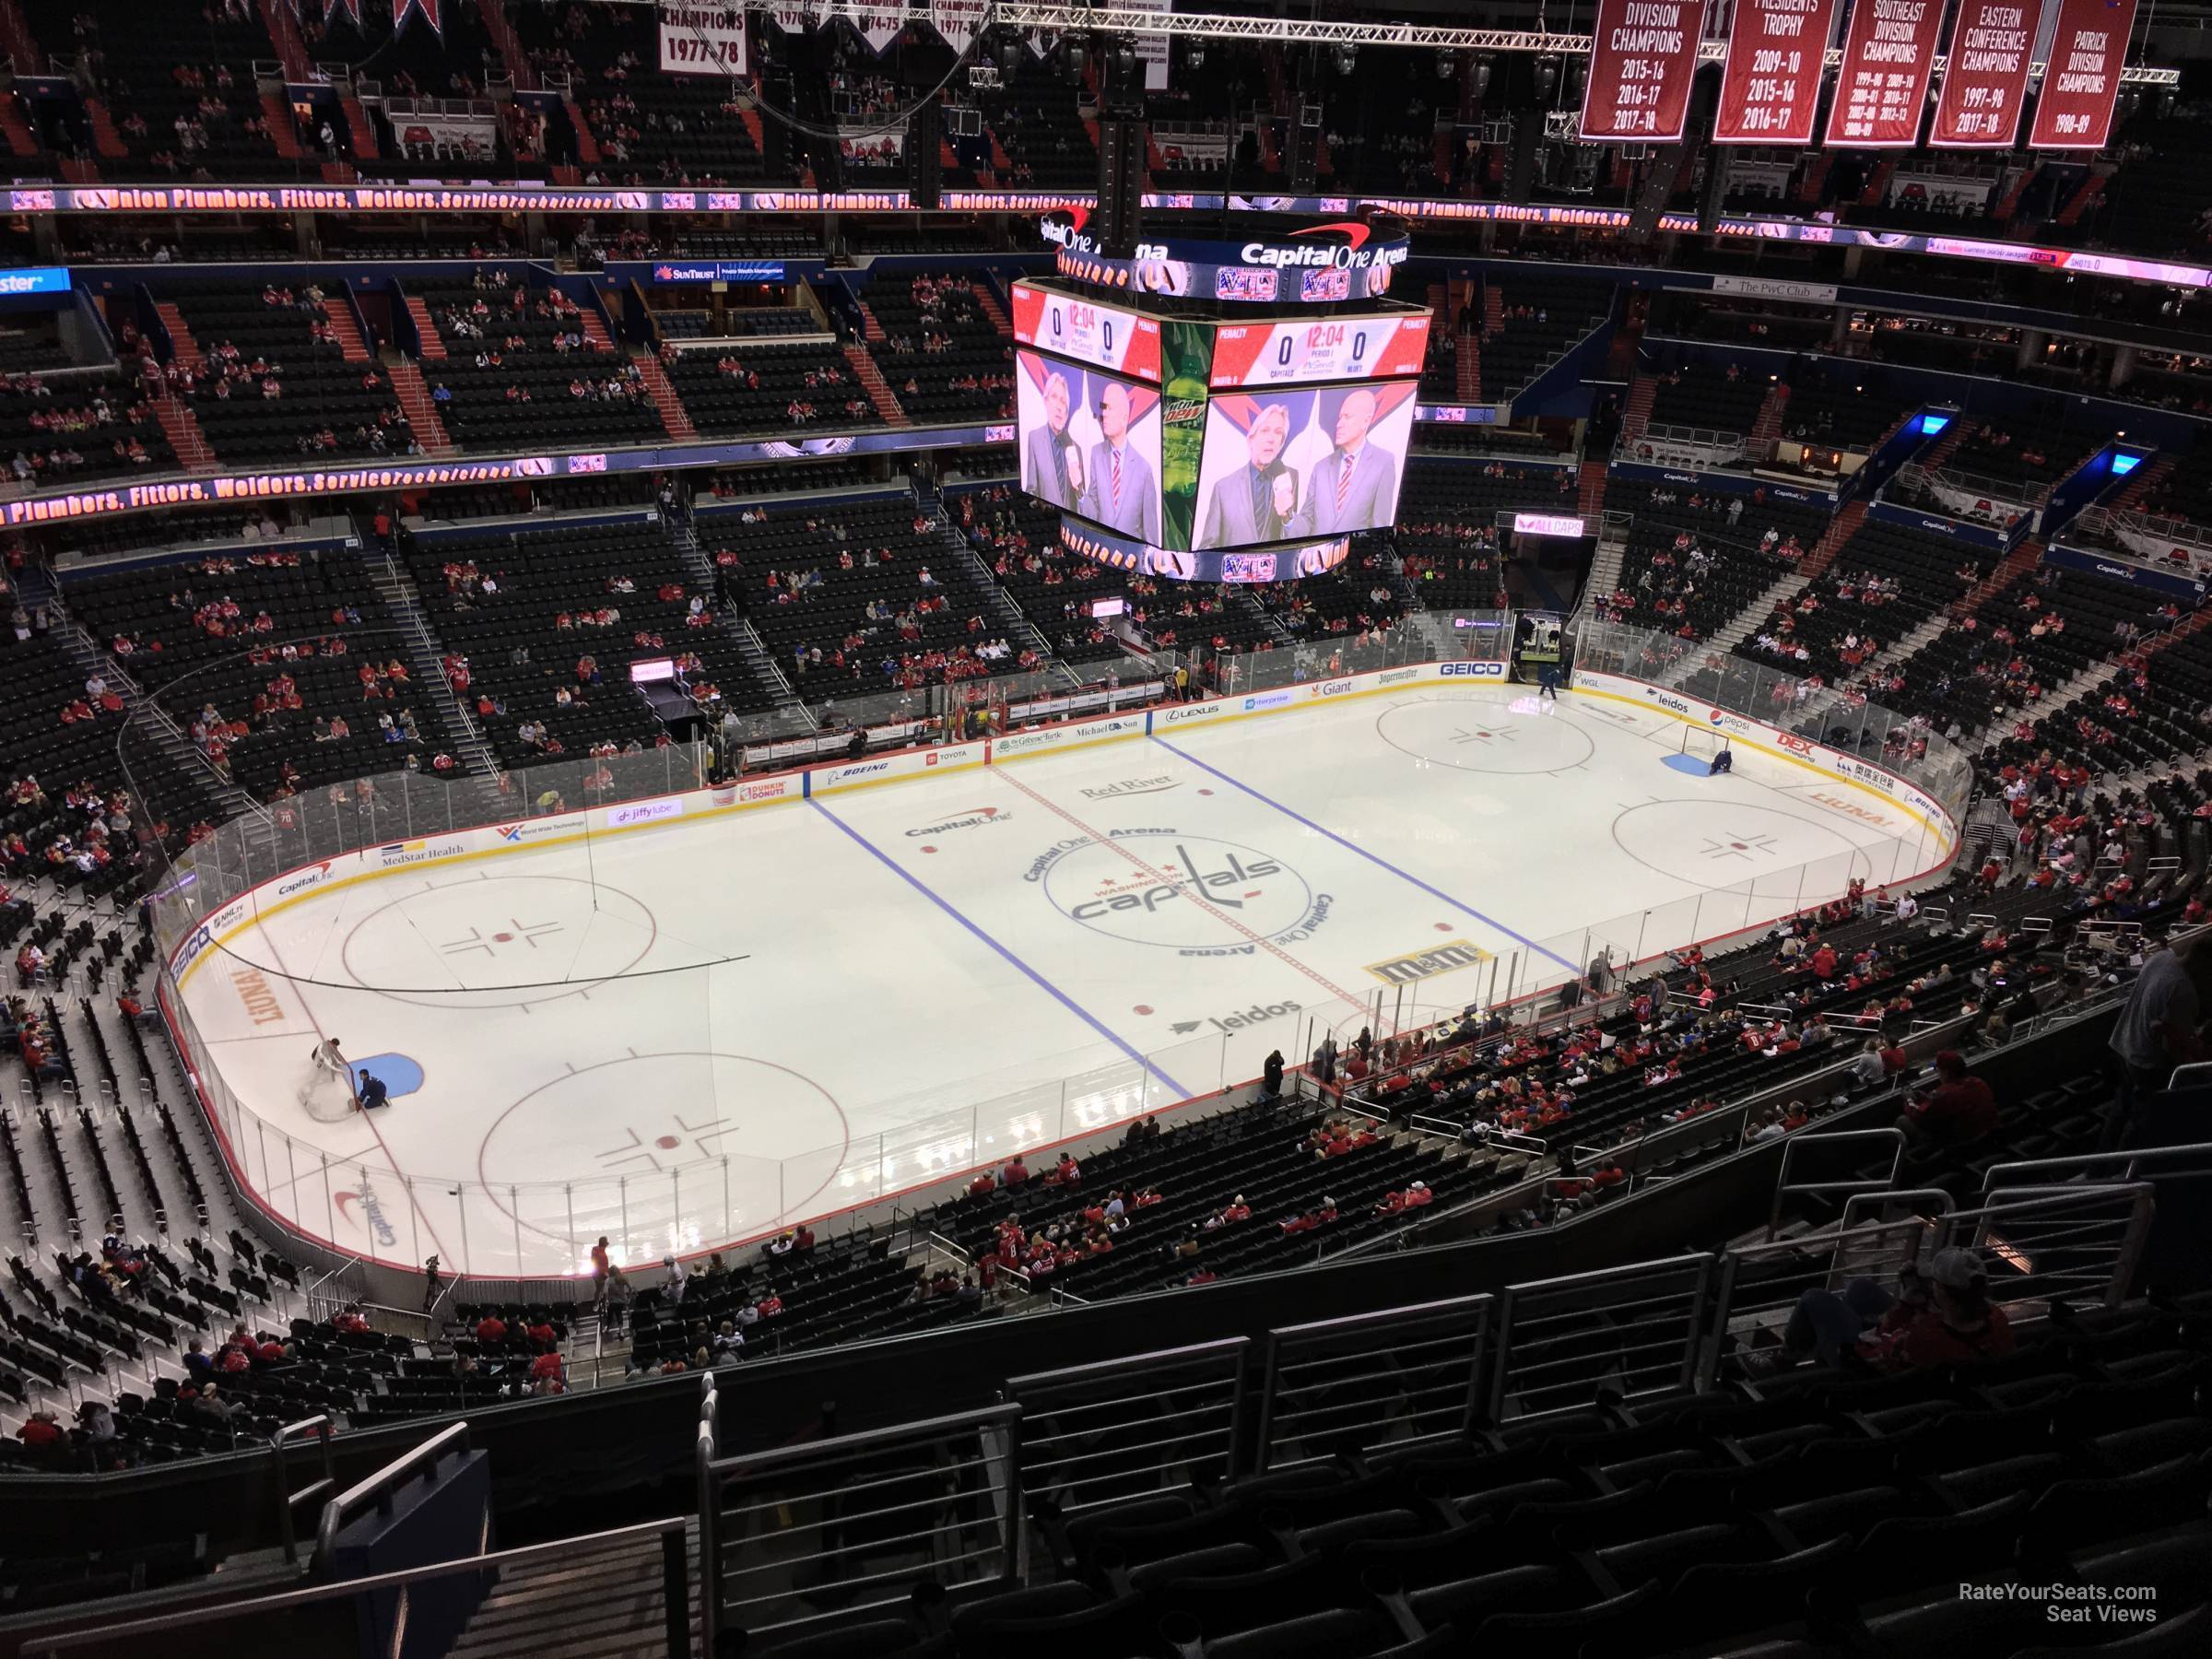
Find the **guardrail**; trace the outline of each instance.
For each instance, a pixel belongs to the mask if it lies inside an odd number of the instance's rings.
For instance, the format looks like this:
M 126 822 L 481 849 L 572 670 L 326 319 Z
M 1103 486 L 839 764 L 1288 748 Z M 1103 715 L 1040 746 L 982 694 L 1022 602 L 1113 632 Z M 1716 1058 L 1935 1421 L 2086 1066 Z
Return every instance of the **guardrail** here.
M 468 1450 L 468 1422 L 465 1419 L 453 1423 L 361 1482 L 328 1500 L 322 1511 L 311 1566 L 317 1574 L 325 1574 L 333 1569 L 338 1533 L 350 1516 L 372 1505 L 380 1514 L 390 1514 L 395 1491 L 411 1477 L 429 1477 L 447 1453 Z
M 1008 1379 L 1004 1394 L 1021 1414 L 1018 1463 L 1024 1489 L 1063 1513 L 1124 1499 L 1137 1491 L 1171 1490 L 1228 1479 L 1240 1469 L 1247 1337 L 1238 1336 L 1145 1356 L 1141 1366 L 1118 1359 Z
M 280 1427 L 272 1438 L 271 1447 L 279 1512 L 279 1530 L 283 1558 L 288 1564 L 298 1560 L 296 1511 L 300 1505 L 326 1496 L 335 1489 L 334 1461 L 331 1441 L 335 1423 L 329 1414 L 320 1414 Z M 321 1477 L 298 1490 L 290 1490 L 284 1451 L 287 1443 L 312 1431 L 319 1440 Z
M 1259 1469 L 1285 1467 L 1345 1453 L 1366 1453 L 1386 1444 L 1394 1448 L 1460 1436 L 1472 1431 L 1486 1404 L 1480 1389 L 1496 1299 L 1485 1294 L 1284 1328 L 1269 1333 L 1256 1460 Z

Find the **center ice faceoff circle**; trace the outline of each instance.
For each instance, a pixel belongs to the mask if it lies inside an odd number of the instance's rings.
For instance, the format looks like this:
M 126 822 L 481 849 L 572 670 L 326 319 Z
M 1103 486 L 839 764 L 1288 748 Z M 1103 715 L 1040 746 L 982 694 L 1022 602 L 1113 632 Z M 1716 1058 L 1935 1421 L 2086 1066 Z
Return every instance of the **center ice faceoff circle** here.
M 1091 931 L 1130 942 L 1189 952 L 1233 953 L 1252 949 L 1255 939 L 1279 944 L 1306 936 L 1326 918 L 1330 898 L 1317 894 L 1300 873 L 1272 853 L 1248 845 L 1169 829 L 1123 829 L 1102 840 L 1079 836 L 1059 843 L 1037 859 L 1027 874 L 1062 914 Z
M 1384 742 L 1416 759 L 1459 771 L 1497 774 L 1552 773 L 1588 761 L 1595 746 L 1587 731 L 1553 712 L 1532 716 L 1516 711 L 1512 705 L 1457 699 L 1405 702 L 1388 708 L 1376 717 L 1375 730 Z

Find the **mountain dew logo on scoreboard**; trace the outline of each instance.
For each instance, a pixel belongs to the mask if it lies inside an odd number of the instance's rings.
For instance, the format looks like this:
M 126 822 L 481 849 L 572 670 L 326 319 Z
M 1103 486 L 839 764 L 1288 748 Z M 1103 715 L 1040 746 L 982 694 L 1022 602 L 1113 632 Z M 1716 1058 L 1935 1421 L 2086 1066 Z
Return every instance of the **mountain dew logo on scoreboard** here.
M 1162 324 L 1160 347 L 1163 379 L 1162 444 L 1162 540 L 1170 547 L 1189 547 L 1194 535 L 1198 488 L 1206 422 L 1208 385 L 1215 339 L 1211 324 L 1171 321 Z

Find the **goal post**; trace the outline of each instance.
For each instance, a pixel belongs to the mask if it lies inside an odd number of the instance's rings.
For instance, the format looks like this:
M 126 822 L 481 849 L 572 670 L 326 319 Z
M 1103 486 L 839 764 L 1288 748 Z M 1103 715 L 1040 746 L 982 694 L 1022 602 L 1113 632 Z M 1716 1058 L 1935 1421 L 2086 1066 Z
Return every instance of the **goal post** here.
M 1682 729 L 1679 750 L 1682 754 L 1710 761 L 1716 755 L 1730 747 L 1726 734 L 1712 727 L 1685 724 Z

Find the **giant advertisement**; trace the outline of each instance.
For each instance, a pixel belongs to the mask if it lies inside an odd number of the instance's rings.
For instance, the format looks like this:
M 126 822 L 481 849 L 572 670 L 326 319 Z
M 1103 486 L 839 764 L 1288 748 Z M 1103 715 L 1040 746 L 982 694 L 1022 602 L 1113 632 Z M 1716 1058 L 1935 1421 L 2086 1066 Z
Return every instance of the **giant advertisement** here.
M 2057 0 L 2057 17 L 2030 135 L 2031 148 L 2101 149 L 2109 140 L 2125 53 L 2137 9 L 2136 0 Z
M 1210 382 L 1216 388 L 1321 383 L 1346 380 L 1418 377 L 1423 369 L 1430 320 L 1425 312 L 1398 315 L 1333 317 L 1245 325 L 1222 324 L 1215 332 Z
M 1830 147 L 1869 148 L 1909 147 L 1917 143 L 1945 7 L 1943 0 L 1853 0 L 1825 136 Z
M 1947 55 L 1947 66 L 1929 143 L 1933 148 L 2010 148 L 2025 105 L 2026 89 L 2042 0 L 1961 0 Z
M 1020 483 L 1025 491 L 1046 503 L 1145 543 L 1160 541 L 1160 394 L 1157 390 L 1024 348 L 1017 349 L 1017 430 Z
M 1804 146 L 1812 144 L 1827 46 L 1833 36 L 1840 0 L 1737 0 L 1728 47 L 1713 135 L 1714 143 Z
M 660 0 L 659 12 L 660 68 L 665 74 L 724 76 L 743 76 L 747 71 L 745 7 L 696 3 L 689 0 Z
M 1197 493 L 1197 520 L 1192 544 L 1195 548 L 1221 548 L 1274 541 L 1331 538 L 1393 524 L 1412 428 L 1417 382 L 1400 382 L 1371 385 L 1217 394 L 1209 400 Z
M 1131 378 L 1155 383 L 1160 380 L 1159 324 L 1157 321 L 1114 306 L 1025 281 L 1016 281 L 1011 289 L 1013 333 L 1018 344 L 1034 347 Z
M 1677 142 L 1683 135 L 1705 19 L 1705 0 L 1598 0 L 1579 130 L 1583 141 Z

